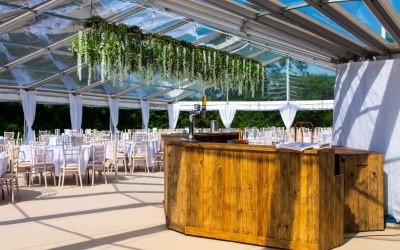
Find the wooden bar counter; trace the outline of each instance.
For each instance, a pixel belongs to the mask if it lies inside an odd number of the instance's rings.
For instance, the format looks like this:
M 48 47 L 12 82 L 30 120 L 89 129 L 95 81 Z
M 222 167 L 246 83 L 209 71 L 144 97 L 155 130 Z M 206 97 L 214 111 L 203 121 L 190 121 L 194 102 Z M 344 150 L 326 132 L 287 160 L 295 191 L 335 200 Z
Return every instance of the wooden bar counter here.
M 190 141 L 186 139 L 186 135 L 164 135 L 165 169 L 165 189 L 164 206 L 168 228 L 191 235 L 290 249 L 329 249 L 343 244 L 343 217 L 344 177 L 335 172 L 335 149 L 307 150 L 303 152 L 290 151 L 267 146 L 246 145 Z

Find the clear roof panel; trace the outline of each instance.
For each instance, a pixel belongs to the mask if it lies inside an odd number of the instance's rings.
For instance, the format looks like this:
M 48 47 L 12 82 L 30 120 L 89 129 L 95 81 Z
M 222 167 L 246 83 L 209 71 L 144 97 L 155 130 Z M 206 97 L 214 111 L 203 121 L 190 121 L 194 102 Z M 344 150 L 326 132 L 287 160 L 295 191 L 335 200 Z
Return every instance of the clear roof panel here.
M 189 42 L 193 42 L 205 36 L 207 36 L 215 33 L 216 31 L 203 26 L 201 26 L 196 23 L 190 22 L 174 30 L 167 33 L 165 34 L 177 39 L 182 40 Z
M 11 42 L 7 42 L 3 41 L 5 42 L 0 42 L 0 66 L 3 66 L 8 63 L 15 60 L 16 59 L 32 53 L 36 51 L 37 51 L 37 47 L 35 48 L 24 46 L 15 45 L 15 43 Z
M 234 2 L 244 5 L 253 9 L 257 11 L 262 11 L 259 7 L 245 0 L 233 0 Z
M 140 26 L 142 30 L 148 31 L 155 32 L 178 22 L 184 18 L 176 15 L 170 14 L 166 14 L 156 9 L 145 9 L 135 14 L 130 16 L 121 22 L 129 26 Z
M 300 12 L 312 18 L 318 22 L 327 26 L 351 39 L 352 39 L 360 43 L 365 45 L 365 43 L 364 43 L 349 32 L 345 30 L 345 29 L 338 25 L 330 19 L 314 8 L 314 7 L 309 6 L 297 9 Z
M 396 0 L 388 0 L 389 2 L 393 7 L 396 11 L 399 16 L 400 16 L 400 1 Z
M 34 8 L 43 3 L 47 1 L 48 0 L 7 0 L 3 2 L 5 2 L 9 4 L 17 5 L 29 8 Z
M 266 52 L 254 58 L 257 60 L 262 62 L 266 62 L 273 59 L 280 57 L 281 56 L 277 54 L 272 52 Z
M 91 1 L 73 1 L 67 4 L 59 6 L 49 11 L 51 13 L 62 15 L 72 18 L 81 19 L 87 18 L 91 16 L 91 14 L 100 16 L 104 18 L 109 18 L 119 13 L 130 9 L 138 5 L 130 1 L 116 0 L 100 0 L 98 1 L 93 1 L 93 5 L 91 5 Z
M 165 88 L 161 88 L 153 85 L 148 85 L 141 87 L 141 88 L 127 94 L 123 95 L 123 97 L 140 98 L 144 98 L 151 95 L 159 92 L 163 90 Z
M 104 85 L 99 85 L 101 86 L 97 86 L 86 91 L 86 92 L 94 94 L 101 94 L 105 95 L 110 94 L 106 92 Z
M 12 86 L 17 87 L 18 85 L 19 87 L 18 82 L 14 76 L 15 75 L 19 75 L 19 74 L 24 72 L 22 68 L 19 70 L 7 71 L 0 73 L 0 85 L 8 86 Z M 25 75 L 20 75 L 23 76 Z M 22 80 L 21 82 L 23 82 Z
M 303 0 L 278 0 L 284 4 L 288 5 L 288 6 L 301 4 L 305 4 L 305 1 Z
M 47 14 L 42 14 L 38 16 L 28 24 L 26 24 L 22 27 L 17 28 L 7 33 L 3 33 L 0 37 L 0 43 L 12 43 L 24 45 L 24 44 L 29 43 L 29 45 L 34 46 L 41 48 L 45 47 L 53 43 L 63 39 L 70 36 L 74 33 L 73 22 L 69 20 L 64 19 L 46 15 Z M 32 50 L 26 49 L 20 48 L 9 48 L 1 52 L 6 55 L 9 59 L 13 58 L 11 61 L 29 54 L 30 54 Z
M 350 1 L 348 2 L 342 2 L 336 3 L 339 5 L 344 9 L 374 32 L 376 34 L 380 36 L 381 36 L 382 32 L 382 25 L 374 15 L 365 4 L 364 2 L 360 1 Z M 388 39 L 388 40 L 395 44 L 394 40 L 390 37 L 392 39 Z
M 57 60 L 59 56 L 51 54 L 48 54 L 43 56 L 35 58 L 21 65 L 31 70 L 55 74 L 60 72 L 70 67 L 64 63 Z
M 221 33 L 221 34 L 214 38 L 210 40 L 205 42 L 204 45 L 212 47 L 217 49 L 221 49 L 231 45 L 239 41 L 240 41 L 240 39 L 236 37 L 223 33 Z
M 71 81 L 69 80 L 73 77 L 71 76 L 65 76 L 61 78 L 59 78 L 51 82 L 38 87 L 39 88 L 49 89 L 54 90 L 61 90 L 70 91 L 73 89 L 68 89 L 68 87 L 63 83 L 66 81 Z M 75 86 L 74 90 L 78 89 Z
M 256 45 L 250 44 L 248 43 L 236 51 L 235 50 L 235 54 L 239 54 L 243 56 L 247 56 L 251 54 L 259 52 L 262 48 Z
M 42 70 L 40 66 L 41 65 L 34 67 L 29 67 L 25 65 L 18 65 L 18 66 L 0 74 L 0 81 L 1 83 L 3 79 L 7 80 L 3 82 L 7 82 L 15 86 L 28 86 L 37 81 L 44 79 L 53 75 L 54 75 L 54 72 L 46 71 Z
M 0 23 L 3 23 L 8 21 L 26 12 L 27 11 L 25 11 L 21 9 L 3 5 L 0 4 Z
M 171 91 L 161 96 L 157 97 L 158 100 L 173 100 L 177 99 L 182 96 L 186 95 L 190 93 L 192 93 L 192 91 L 179 89 L 177 89 L 172 91 Z

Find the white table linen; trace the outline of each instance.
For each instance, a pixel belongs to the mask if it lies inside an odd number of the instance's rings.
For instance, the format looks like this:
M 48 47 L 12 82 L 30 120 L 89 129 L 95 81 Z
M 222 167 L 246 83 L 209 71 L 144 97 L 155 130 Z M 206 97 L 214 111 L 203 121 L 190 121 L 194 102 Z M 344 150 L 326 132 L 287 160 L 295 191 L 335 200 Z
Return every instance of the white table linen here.
M 6 144 L 6 139 L 4 137 L 0 136 L 0 145 L 2 145 Z
M 148 139 L 147 141 L 143 141 L 127 140 L 126 143 L 126 152 L 129 157 L 132 153 L 133 149 L 132 145 L 136 143 L 145 143 L 147 144 L 148 156 L 148 163 L 150 167 L 153 163 L 154 165 L 155 157 L 155 153 L 156 153 L 158 149 L 159 141 L 158 139 Z M 106 158 L 108 159 L 112 159 L 113 157 L 113 144 L 110 140 L 107 144 L 106 154 Z M 128 165 L 132 165 L 132 159 L 130 156 L 129 159 Z
M 49 150 L 53 150 L 53 157 L 52 161 L 55 166 L 55 172 L 56 176 L 60 176 L 60 170 L 62 163 L 63 165 L 64 158 L 62 145 L 58 145 L 54 146 L 47 146 L 46 149 Z M 82 144 L 81 152 L 81 156 L 80 169 L 81 173 L 85 173 L 90 158 L 92 154 L 92 145 L 88 144 Z M 28 145 L 22 145 L 20 148 L 20 156 L 19 160 L 20 162 L 27 161 L 31 161 L 30 146 Z
M 0 154 L 0 176 L 3 176 L 6 172 L 9 160 L 9 158 L 7 154 L 1 153 Z

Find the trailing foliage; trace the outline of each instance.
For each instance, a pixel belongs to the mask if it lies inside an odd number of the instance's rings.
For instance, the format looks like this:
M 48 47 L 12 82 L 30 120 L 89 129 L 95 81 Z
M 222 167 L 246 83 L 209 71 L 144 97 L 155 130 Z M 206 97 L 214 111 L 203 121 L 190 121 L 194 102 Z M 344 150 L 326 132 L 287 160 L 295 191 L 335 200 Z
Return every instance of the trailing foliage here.
M 88 66 L 88 84 L 90 84 L 94 74 L 100 75 L 102 81 L 111 80 L 115 83 L 126 79 L 129 74 L 135 73 L 145 78 L 150 82 L 158 77 L 162 80 L 178 79 L 178 85 L 187 81 L 191 82 L 195 81 L 201 85 L 217 87 L 224 89 L 234 89 L 240 96 L 245 91 L 250 91 L 253 97 L 256 91 L 264 89 L 265 75 L 264 68 L 261 63 L 256 60 L 204 46 L 197 46 L 190 43 L 154 33 L 143 33 L 138 26 L 129 27 L 123 24 L 110 23 L 98 16 L 93 16 L 79 23 L 82 27 L 91 28 L 87 31 L 79 31 L 78 35 L 74 37 L 72 44 L 72 50 L 77 57 L 78 75 L 81 80 L 83 62 Z

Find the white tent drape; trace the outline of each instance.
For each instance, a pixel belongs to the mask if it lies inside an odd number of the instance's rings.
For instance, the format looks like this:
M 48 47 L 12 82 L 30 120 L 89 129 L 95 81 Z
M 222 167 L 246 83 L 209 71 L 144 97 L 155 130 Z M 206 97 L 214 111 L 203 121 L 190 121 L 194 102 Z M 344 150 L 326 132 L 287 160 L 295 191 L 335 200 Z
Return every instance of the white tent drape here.
M 36 91 L 30 91 L 20 90 L 20 93 L 22 104 L 24 115 L 25 122 L 26 126 L 26 130 L 27 130 L 25 134 L 24 144 L 28 144 L 30 141 L 34 141 L 35 140 L 35 136 L 33 133 L 32 126 L 35 118 L 36 108 Z
M 180 107 L 178 103 L 174 103 L 172 104 L 168 104 L 168 110 L 169 128 L 171 129 L 175 129 L 178 121 L 180 111 Z
M 365 150 L 382 152 L 384 156 L 384 169 L 385 207 L 386 211 L 400 221 L 400 159 L 399 155 L 400 141 L 400 99 L 398 96 L 400 92 L 400 85 L 398 79 L 400 79 L 400 59 L 394 60 L 386 60 L 366 62 L 354 62 L 337 66 L 337 74 L 335 86 L 334 115 L 333 125 L 334 129 L 333 133 L 332 144 L 336 145 L 361 149 Z
M 81 128 L 82 120 L 82 95 L 79 95 L 75 96 L 71 94 L 69 94 L 70 109 L 71 127 L 73 130 L 77 130 L 78 132 Z
M 236 106 L 231 104 L 228 104 L 228 103 L 220 107 L 219 108 L 219 113 L 222 121 L 225 127 L 226 128 L 230 128 L 236 112 Z
M 142 120 L 143 128 L 146 129 L 148 128 L 149 120 L 149 116 L 150 116 L 149 112 L 150 108 L 149 102 L 144 100 L 140 100 L 142 115 Z
M 280 114 L 282 119 L 284 123 L 286 128 L 288 129 L 291 127 L 296 115 L 296 113 L 299 108 L 299 106 L 292 104 L 287 104 L 279 108 Z
M 109 107 L 110 111 L 110 115 L 112 126 L 112 130 L 115 134 L 117 131 L 117 127 L 119 119 L 119 99 L 114 99 L 110 97 L 108 97 Z

